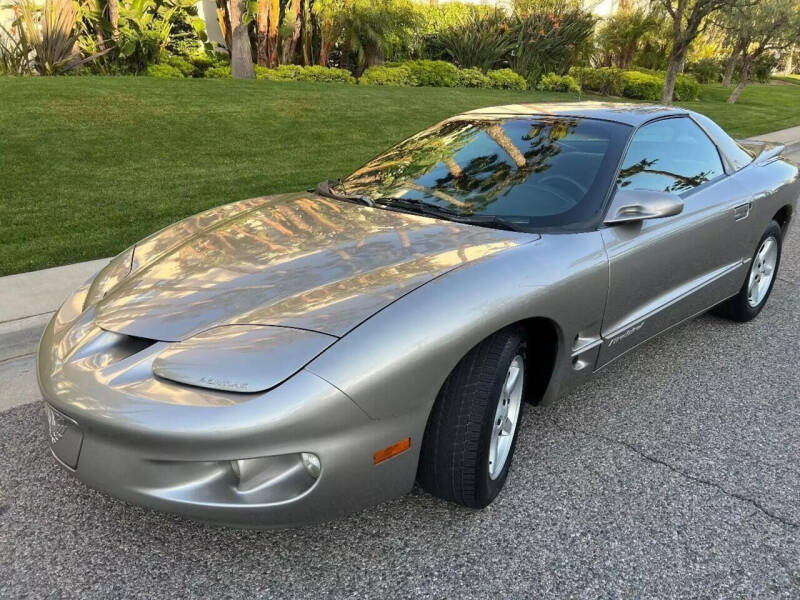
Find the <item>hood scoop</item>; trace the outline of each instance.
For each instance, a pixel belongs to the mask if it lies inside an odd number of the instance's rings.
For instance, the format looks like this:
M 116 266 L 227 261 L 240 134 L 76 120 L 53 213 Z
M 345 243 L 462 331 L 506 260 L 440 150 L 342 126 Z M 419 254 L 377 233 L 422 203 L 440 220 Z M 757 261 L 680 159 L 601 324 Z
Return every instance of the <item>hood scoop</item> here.
M 290 377 L 333 343 L 337 338 L 314 332 L 278 327 L 240 326 L 223 326 L 200 334 L 187 341 L 173 344 L 157 356 L 153 363 L 153 372 L 156 376 L 173 381 L 198 387 L 231 392 L 252 393 L 271 389 Z

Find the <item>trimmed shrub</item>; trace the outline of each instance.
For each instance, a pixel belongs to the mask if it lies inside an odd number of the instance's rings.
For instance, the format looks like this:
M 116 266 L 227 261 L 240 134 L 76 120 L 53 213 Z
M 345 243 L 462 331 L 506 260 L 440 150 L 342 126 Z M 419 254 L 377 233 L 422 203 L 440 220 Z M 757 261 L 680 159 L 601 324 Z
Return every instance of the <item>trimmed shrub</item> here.
M 282 81 L 292 81 L 297 79 L 303 68 L 298 65 L 281 65 L 276 68 L 269 68 L 259 65 L 254 66 L 256 78 L 261 80 Z
M 496 70 L 490 70 L 487 74 L 491 87 L 496 88 L 522 90 L 527 89 L 527 82 L 523 77 L 508 68 Z
M 538 85 L 537 89 L 544 91 L 580 93 L 581 89 L 577 81 L 570 75 L 561 76 L 551 72 L 543 76 Z
M 269 68 L 259 65 L 255 65 L 256 79 L 278 81 L 303 81 L 334 82 L 355 83 L 355 80 L 348 70 L 342 69 L 317 66 L 281 65 L 276 68 Z
M 149 66 L 146 71 L 146 75 L 150 77 L 161 78 L 184 78 L 183 73 L 177 68 L 168 64 L 161 63 L 163 64 L 154 64 Z
M 359 80 L 359 84 L 371 85 L 394 86 L 405 86 L 414 85 L 409 68 L 405 65 L 399 66 L 374 66 L 369 68 L 364 72 Z
M 456 85 L 459 87 L 478 88 L 486 88 L 491 87 L 491 80 L 483 73 L 479 69 L 473 68 L 469 68 L 467 69 L 460 69 L 458 72 L 458 80 Z
M 674 93 L 674 99 L 678 101 L 689 101 L 696 100 L 700 91 L 700 86 L 697 80 L 693 76 L 680 74 L 677 78 Z
M 622 73 L 623 85 L 622 95 L 629 98 L 656 101 L 660 99 L 663 85 L 663 79 L 657 76 L 637 71 L 626 71 Z
M 421 60 L 407 62 L 403 64 L 409 69 L 411 79 L 414 85 L 423 86 L 446 87 L 454 87 L 458 84 L 459 76 L 458 68 L 451 63 L 443 61 Z
M 714 58 L 705 58 L 693 63 L 687 63 L 686 70 L 693 75 L 699 83 L 704 84 L 715 83 L 721 80 L 722 76 L 722 70 L 719 63 Z
M 298 80 L 325 82 L 337 82 L 353 84 L 356 80 L 348 70 L 340 68 L 326 67 L 318 65 L 303 67 L 302 73 L 298 76 Z
M 184 58 L 176 55 L 169 55 L 161 62 L 171 66 L 179 70 L 184 77 L 191 77 L 195 76 L 196 72 L 195 66 Z
M 623 80 L 623 71 L 615 68 L 601 68 L 573 67 L 570 71 L 570 75 L 575 78 L 582 89 L 592 91 L 603 95 L 620 96 L 623 94 L 624 81 Z
M 223 79 L 227 78 L 231 78 L 231 66 L 215 66 L 207 69 L 204 74 L 204 77 L 209 78 Z
M 217 52 L 202 52 L 190 55 L 185 58 L 195 67 L 196 75 L 202 77 L 209 68 L 214 67 L 225 66 L 230 64 L 230 58 L 225 54 Z
M 761 55 L 752 65 L 750 74 L 750 78 L 761 83 L 769 83 L 772 72 L 778 65 L 780 61 L 777 57 L 770 53 L 766 53 Z M 737 70 L 740 74 L 741 68 L 741 64 Z

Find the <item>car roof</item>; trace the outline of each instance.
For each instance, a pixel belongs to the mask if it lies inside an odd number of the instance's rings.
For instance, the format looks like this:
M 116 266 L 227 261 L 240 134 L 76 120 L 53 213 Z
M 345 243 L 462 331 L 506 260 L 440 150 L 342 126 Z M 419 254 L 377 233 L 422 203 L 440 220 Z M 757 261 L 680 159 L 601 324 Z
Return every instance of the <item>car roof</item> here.
M 622 103 L 586 101 L 566 103 L 547 102 L 532 104 L 514 104 L 482 108 L 462 113 L 459 117 L 468 117 L 485 116 L 489 117 L 508 116 L 524 116 L 547 115 L 567 117 L 579 117 L 599 119 L 627 124 L 636 127 L 646 122 L 664 116 L 687 115 L 691 112 L 687 110 L 668 106 L 628 103 Z

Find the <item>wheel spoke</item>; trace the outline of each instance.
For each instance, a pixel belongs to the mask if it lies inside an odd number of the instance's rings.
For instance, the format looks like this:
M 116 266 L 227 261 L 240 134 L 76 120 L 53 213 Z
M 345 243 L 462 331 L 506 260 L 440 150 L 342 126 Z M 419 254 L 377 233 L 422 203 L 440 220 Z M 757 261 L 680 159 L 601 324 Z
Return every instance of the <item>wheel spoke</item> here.
M 751 271 L 748 284 L 748 297 L 752 302 L 755 298 L 755 294 L 757 289 L 757 282 L 755 278 L 755 272 Z
M 488 465 L 489 477 L 496 480 L 503 471 L 507 462 L 517 425 L 521 407 L 524 378 L 524 361 L 521 355 L 516 355 L 509 366 L 498 398 L 493 420 L 489 448 Z
M 520 376 L 520 369 L 514 365 L 512 365 L 509 370 L 503 390 L 506 398 L 510 396 L 516 386 Z

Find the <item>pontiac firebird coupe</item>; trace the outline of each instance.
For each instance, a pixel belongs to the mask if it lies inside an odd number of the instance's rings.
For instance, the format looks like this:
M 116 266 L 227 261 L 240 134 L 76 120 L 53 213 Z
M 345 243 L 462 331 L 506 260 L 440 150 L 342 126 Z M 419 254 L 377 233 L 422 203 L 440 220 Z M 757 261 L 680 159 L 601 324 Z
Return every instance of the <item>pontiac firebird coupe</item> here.
M 477 110 L 448 119 L 395 146 L 341 181 L 327 181 L 312 192 L 252 199 L 209 210 L 164 229 L 123 252 L 65 302 L 46 329 L 40 345 L 38 369 L 52 452 L 60 463 L 88 485 L 133 502 L 202 519 L 242 525 L 282 526 L 324 519 L 406 493 L 416 480 L 432 494 L 471 507 L 485 507 L 500 492 L 509 472 L 524 402 L 548 401 L 638 345 L 678 323 L 711 309 L 736 321 L 752 320 L 767 302 L 780 262 L 781 246 L 800 193 L 798 168 L 780 159 L 780 147 L 735 142 L 707 117 L 679 108 L 587 103 L 558 105 L 516 105 Z

